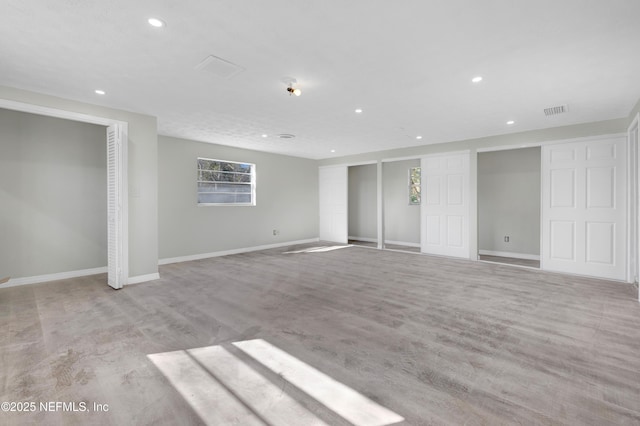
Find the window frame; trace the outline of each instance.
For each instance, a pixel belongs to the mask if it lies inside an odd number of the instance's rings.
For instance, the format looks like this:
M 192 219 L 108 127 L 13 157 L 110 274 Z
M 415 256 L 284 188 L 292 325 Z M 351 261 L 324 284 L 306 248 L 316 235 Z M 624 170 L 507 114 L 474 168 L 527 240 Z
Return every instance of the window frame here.
M 197 157 L 196 166 L 196 198 L 197 206 L 207 207 L 212 206 L 256 206 L 256 164 L 248 162 L 223 160 L 203 157 Z M 219 163 L 238 164 L 250 166 L 250 173 L 230 172 L 221 170 L 220 173 L 229 173 L 250 175 L 250 183 L 242 183 L 238 182 L 237 184 L 246 185 L 250 185 L 250 192 L 244 193 L 242 194 L 250 194 L 251 200 L 250 202 L 209 203 L 205 202 L 200 202 L 200 188 L 199 184 L 208 182 L 213 183 L 232 183 L 234 182 L 211 181 L 200 181 L 200 161 L 202 160 Z
M 408 174 L 408 206 L 417 206 L 421 205 L 422 198 L 421 185 L 422 183 L 421 166 L 417 166 L 413 167 L 409 167 Z M 414 184 L 412 180 L 413 170 L 419 169 L 420 180 L 418 184 Z M 418 201 L 413 203 L 412 199 L 412 188 L 418 188 Z

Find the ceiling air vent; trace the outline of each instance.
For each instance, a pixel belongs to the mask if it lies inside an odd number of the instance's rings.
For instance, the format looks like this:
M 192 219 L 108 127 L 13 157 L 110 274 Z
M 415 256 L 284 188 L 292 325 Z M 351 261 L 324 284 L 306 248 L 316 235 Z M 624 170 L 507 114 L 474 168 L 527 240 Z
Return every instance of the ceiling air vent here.
M 230 79 L 234 77 L 245 70 L 244 68 L 238 65 L 221 58 L 214 55 L 210 55 L 197 65 L 195 69 L 209 72 L 223 79 Z
M 278 138 L 285 139 L 290 139 L 295 138 L 295 135 L 291 134 L 286 134 L 286 133 L 284 134 L 277 134 Z
M 560 106 L 556 106 L 545 108 L 544 111 L 545 116 L 551 116 L 561 114 L 568 112 L 568 106 L 566 105 L 558 105 Z

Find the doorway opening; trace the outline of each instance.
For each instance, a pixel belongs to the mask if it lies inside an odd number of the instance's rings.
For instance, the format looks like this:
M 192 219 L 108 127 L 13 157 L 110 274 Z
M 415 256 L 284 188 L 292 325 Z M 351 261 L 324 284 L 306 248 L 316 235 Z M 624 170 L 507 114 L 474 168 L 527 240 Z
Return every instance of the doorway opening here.
M 378 248 L 378 227 L 377 223 L 378 219 L 377 196 L 377 164 L 367 164 L 363 165 L 348 166 L 348 243 L 351 244 L 365 247 Z
M 105 183 L 107 187 L 107 227 L 108 233 L 107 254 L 107 284 L 116 289 L 122 288 L 126 283 L 128 276 L 128 203 L 127 180 L 128 127 L 127 123 L 118 120 L 36 105 L 18 102 L 4 99 L 0 99 L 0 108 L 51 117 L 99 125 L 107 128 L 105 137 L 107 156 L 107 179 Z M 46 281 L 52 279 L 59 279 L 62 274 L 53 274 L 50 279 L 45 276 L 37 282 Z
M 531 147 L 478 153 L 478 191 L 477 195 L 478 205 L 478 260 L 535 268 L 540 268 L 541 214 L 541 147 Z
M 420 234 L 421 182 L 420 158 L 389 161 L 384 162 L 382 166 L 383 173 L 382 180 L 384 219 L 384 249 L 416 253 L 420 253 Z

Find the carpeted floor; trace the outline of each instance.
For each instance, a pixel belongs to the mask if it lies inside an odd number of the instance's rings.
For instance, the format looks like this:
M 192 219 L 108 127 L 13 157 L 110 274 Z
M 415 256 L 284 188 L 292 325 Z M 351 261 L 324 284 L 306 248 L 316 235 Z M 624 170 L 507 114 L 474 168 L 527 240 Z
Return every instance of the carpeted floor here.
M 359 395 L 391 419 L 405 418 L 400 424 L 428 425 L 575 424 L 602 425 L 640 424 L 640 307 L 634 286 L 493 264 L 350 247 L 338 250 L 283 254 L 299 246 L 162 266 L 159 280 L 115 290 L 108 288 L 102 275 L 36 285 L 0 289 L 0 400 L 39 404 L 32 412 L 0 412 L 0 423 L 9 425 L 42 424 L 168 425 L 215 424 L 205 411 L 226 397 L 236 400 L 237 414 L 226 412 L 223 417 L 238 424 L 275 424 L 263 402 L 277 397 L 309 416 L 280 414 L 286 425 L 305 424 L 347 424 L 349 404 L 323 399 L 324 378 L 339 390 Z M 88 412 L 56 409 L 56 402 L 87 404 Z M 257 349 L 262 355 L 247 350 L 247 345 L 267 345 Z M 264 383 L 264 391 L 249 383 Z

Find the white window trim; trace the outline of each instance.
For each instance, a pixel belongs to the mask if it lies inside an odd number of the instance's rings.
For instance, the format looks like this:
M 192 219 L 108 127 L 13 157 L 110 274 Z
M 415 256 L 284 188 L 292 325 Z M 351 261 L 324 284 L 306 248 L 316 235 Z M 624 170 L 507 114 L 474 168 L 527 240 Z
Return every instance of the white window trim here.
M 202 157 L 197 157 L 197 160 L 205 160 L 209 161 L 225 163 L 242 164 L 247 164 L 251 166 L 251 202 L 247 203 L 201 203 L 197 201 L 199 192 L 197 184 L 198 180 L 196 176 L 196 199 L 198 207 L 225 206 L 233 207 L 234 206 L 242 206 L 247 207 L 256 206 L 256 164 L 248 162 L 234 161 L 224 160 Z M 196 168 L 196 173 L 198 170 Z

